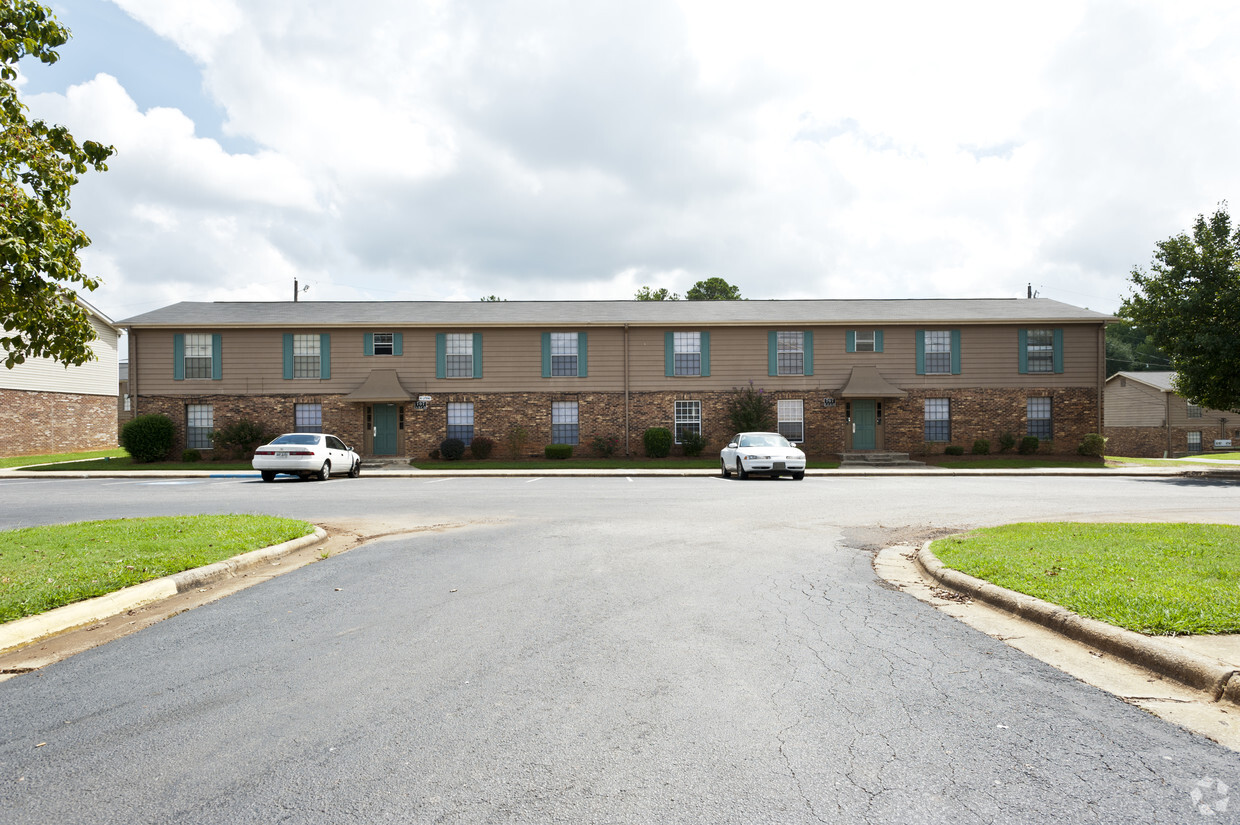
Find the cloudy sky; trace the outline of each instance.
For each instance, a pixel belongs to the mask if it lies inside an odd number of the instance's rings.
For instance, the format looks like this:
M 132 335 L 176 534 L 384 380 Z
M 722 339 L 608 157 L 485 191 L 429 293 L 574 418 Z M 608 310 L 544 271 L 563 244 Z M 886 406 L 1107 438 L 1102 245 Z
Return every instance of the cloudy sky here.
M 55 67 L 23 63 L 22 93 L 34 113 L 118 149 L 107 173 L 86 175 L 74 194 L 73 218 L 93 239 L 83 263 L 106 284 L 87 298 L 116 320 L 181 300 L 291 300 L 294 278 L 309 288 L 302 300 L 627 299 L 643 284 L 682 292 L 702 278 L 721 275 L 749 298 L 1018 297 L 1030 282 L 1039 295 L 1108 312 L 1117 309 L 1133 265 L 1148 265 L 1155 244 L 1240 191 L 1240 4 L 1224 2 L 927 2 L 842 3 L 825 0 L 349 0 L 45 0 L 74 34 Z

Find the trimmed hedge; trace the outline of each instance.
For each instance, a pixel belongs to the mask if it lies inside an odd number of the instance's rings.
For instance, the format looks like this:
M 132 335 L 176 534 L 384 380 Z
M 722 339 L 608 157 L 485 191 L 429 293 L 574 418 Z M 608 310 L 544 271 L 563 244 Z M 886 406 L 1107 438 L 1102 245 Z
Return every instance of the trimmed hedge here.
M 1078 454 L 1089 457 L 1102 457 L 1104 454 L 1106 438 L 1097 433 L 1092 433 L 1084 436 L 1082 441 L 1077 450 Z
M 121 445 L 137 463 L 150 463 L 165 459 L 171 452 L 175 438 L 175 426 L 170 418 L 161 414 L 148 414 L 138 416 L 126 423 L 121 432 L 120 439 Z
M 673 437 L 671 431 L 662 427 L 652 427 L 644 431 L 642 439 L 646 456 L 650 458 L 666 458 L 670 453 L 673 443 Z
M 972 454 L 977 455 L 986 455 L 990 453 L 990 442 L 986 439 L 978 439 L 973 443 L 972 450 Z
M 567 444 L 550 444 L 545 446 L 544 454 L 547 459 L 566 459 L 571 458 L 573 450 L 573 445 Z
M 472 440 L 469 446 L 469 450 L 474 459 L 484 460 L 490 457 L 497 443 L 486 436 L 475 436 Z
M 447 438 L 440 443 L 439 450 L 443 460 L 450 461 L 460 460 L 464 456 L 465 448 L 465 444 L 461 439 L 453 438 Z
M 1018 452 L 1023 455 L 1029 455 L 1037 452 L 1040 444 L 1039 437 L 1030 435 L 1022 438 L 1018 448 Z

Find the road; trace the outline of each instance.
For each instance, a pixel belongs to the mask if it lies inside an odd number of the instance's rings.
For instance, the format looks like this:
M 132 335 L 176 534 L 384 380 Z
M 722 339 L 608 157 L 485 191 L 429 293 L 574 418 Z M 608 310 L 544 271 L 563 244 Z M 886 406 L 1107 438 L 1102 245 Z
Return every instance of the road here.
M 871 567 L 872 549 L 950 529 L 1033 519 L 1237 521 L 1239 484 L 1175 479 L 963 478 L 829 478 L 742 482 L 708 478 L 363 479 L 265 485 L 250 481 L 0 480 L 0 528 L 82 519 L 182 513 L 263 512 L 394 534 L 0 685 L 0 809 L 9 823 L 442 822 L 586 823 L 1235 822 L 1240 801 L 1218 810 L 1240 783 L 1240 756 L 1066 676 L 879 582 Z M 1194 806 L 1214 803 L 1208 819 Z

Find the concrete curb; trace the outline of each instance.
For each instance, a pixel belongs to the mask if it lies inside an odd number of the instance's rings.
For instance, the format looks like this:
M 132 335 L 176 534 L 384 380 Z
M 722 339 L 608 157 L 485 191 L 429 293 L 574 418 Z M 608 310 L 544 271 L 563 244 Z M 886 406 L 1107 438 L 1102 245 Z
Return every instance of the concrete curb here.
M 1240 706 L 1240 678 L 1235 670 L 1210 658 L 1187 650 L 1157 637 L 1149 637 L 1076 614 L 1062 607 L 999 586 L 946 567 L 930 550 L 931 541 L 926 541 L 915 556 L 916 564 L 926 575 L 951 589 L 1043 626 L 1060 634 L 1209 694 L 1213 701 L 1226 701 Z
M 234 575 L 325 540 L 328 534 L 317 525 L 313 534 L 276 545 L 248 552 L 226 560 L 135 585 L 118 591 L 51 610 L 41 614 L 11 621 L 0 626 L 0 653 L 8 652 L 116 615 Z

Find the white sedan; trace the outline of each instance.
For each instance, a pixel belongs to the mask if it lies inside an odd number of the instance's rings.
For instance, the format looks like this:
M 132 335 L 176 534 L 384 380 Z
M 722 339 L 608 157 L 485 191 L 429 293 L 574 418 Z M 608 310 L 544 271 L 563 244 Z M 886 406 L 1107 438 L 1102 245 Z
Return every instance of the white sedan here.
M 278 437 L 268 444 L 257 448 L 251 465 L 260 472 L 264 482 L 272 482 L 278 473 L 297 475 L 304 479 L 315 477 L 320 480 L 327 480 L 333 472 L 346 473 L 352 478 L 360 476 L 360 457 L 340 439 L 332 435 L 317 433 L 289 433 Z
M 805 454 L 780 434 L 769 432 L 746 432 L 736 434 L 730 438 L 729 443 L 720 452 L 720 463 L 722 475 L 727 478 L 734 470 L 740 479 L 746 479 L 750 474 L 771 476 L 788 475 L 795 480 L 802 480 L 806 466 Z

